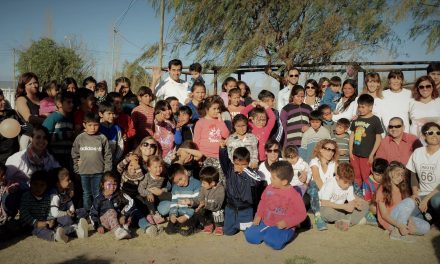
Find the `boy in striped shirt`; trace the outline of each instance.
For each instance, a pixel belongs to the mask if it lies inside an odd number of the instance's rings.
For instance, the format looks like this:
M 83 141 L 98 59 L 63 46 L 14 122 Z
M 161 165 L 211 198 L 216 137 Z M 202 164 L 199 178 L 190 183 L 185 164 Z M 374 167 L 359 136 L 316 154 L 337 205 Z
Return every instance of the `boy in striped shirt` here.
M 337 121 L 334 131 L 331 131 L 331 139 L 335 141 L 337 143 L 339 152 L 339 161 L 338 159 L 339 164 L 343 162 L 349 162 L 349 135 L 347 131 L 348 130 L 350 125 L 350 121 L 346 118 L 342 118 Z

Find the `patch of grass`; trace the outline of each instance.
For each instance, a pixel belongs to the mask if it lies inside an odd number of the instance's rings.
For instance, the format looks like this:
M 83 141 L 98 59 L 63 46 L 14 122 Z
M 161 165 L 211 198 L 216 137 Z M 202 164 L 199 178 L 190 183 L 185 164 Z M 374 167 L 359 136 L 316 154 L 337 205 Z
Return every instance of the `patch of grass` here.
M 289 258 L 284 261 L 284 264 L 311 264 L 316 263 L 316 261 L 308 257 L 304 256 L 299 256 L 297 255 L 292 258 Z

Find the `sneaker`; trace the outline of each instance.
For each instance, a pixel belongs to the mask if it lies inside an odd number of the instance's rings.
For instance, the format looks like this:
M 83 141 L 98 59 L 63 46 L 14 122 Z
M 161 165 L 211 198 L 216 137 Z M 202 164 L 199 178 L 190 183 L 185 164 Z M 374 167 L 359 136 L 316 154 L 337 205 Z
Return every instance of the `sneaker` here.
M 153 215 L 153 219 L 156 224 L 161 224 L 165 222 L 165 220 L 160 214 L 156 212 L 157 213 Z
M 335 222 L 335 227 L 340 230 L 343 231 L 348 231 L 350 225 L 350 221 L 346 220 L 339 220 Z
M 87 238 L 88 236 L 88 228 L 89 226 L 87 220 L 83 218 L 81 218 L 78 223 L 78 225 L 76 229 L 76 233 L 78 238 Z
M 395 228 L 391 231 L 390 235 L 390 239 L 395 240 L 403 241 L 406 242 L 410 243 L 415 242 L 415 238 L 414 237 L 409 235 L 403 236 L 400 233 L 398 229 L 399 228 Z
M 176 222 L 177 223 L 173 223 L 170 221 L 169 220 L 167 226 L 165 230 L 166 234 L 170 235 L 172 234 L 176 234 L 178 231 L 178 223 Z
M 158 235 L 158 230 L 156 226 L 154 225 L 149 226 L 145 231 L 145 235 L 146 234 L 151 237 L 154 237 Z
M 60 227 L 58 227 L 55 232 L 54 236 L 54 240 L 57 242 L 62 242 L 67 243 L 69 238 L 66 236 L 64 228 Z
M 220 236 L 224 235 L 223 228 L 224 227 L 216 227 L 214 231 L 214 235 Z
M 378 226 L 378 223 L 376 217 L 370 212 L 369 212 L 365 215 L 366 223 L 367 225 Z
M 116 239 L 119 240 L 127 238 L 130 238 L 130 236 L 129 232 L 125 229 L 121 227 L 118 227 L 114 232 Z
M 179 233 L 183 236 L 191 236 L 189 235 L 193 234 L 194 230 L 191 225 L 182 225 L 180 228 Z
M 328 229 L 327 227 L 327 223 L 322 219 L 320 215 L 316 215 L 314 221 L 315 219 L 315 223 L 317 227 L 318 231 L 323 231 Z
M 203 233 L 210 234 L 212 233 L 214 228 L 213 224 L 208 225 L 204 226 L 203 230 L 202 231 Z

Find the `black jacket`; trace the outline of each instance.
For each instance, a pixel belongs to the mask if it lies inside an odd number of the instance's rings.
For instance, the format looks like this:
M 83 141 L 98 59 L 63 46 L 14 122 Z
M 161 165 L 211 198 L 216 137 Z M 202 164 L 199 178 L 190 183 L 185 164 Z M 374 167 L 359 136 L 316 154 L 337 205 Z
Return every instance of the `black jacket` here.
M 100 217 L 105 214 L 108 210 L 113 209 L 120 215 L 129 216 L 133 213 L 135 209 L 134 200 L 130 196 L 119 191 L 117 191 L 109 198 L 107 198 L 101 193 L 95 197 L 92 207 L 90 211 L 90 216 L 92 221 L 95 228 L 98 228 L 101 224 Z

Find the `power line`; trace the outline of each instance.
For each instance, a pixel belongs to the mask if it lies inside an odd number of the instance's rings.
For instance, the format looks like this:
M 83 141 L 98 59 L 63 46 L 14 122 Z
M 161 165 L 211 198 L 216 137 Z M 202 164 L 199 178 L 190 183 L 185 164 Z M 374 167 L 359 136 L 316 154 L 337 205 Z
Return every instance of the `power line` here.
M 125 18 L 125 17 L 135 2 L 137 0 L 132 0 L 129 5 L 128 7 L 121 16 L 117 19 L 115 23 L 115 27 L 119 27 Z

